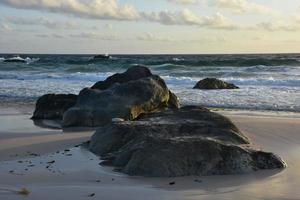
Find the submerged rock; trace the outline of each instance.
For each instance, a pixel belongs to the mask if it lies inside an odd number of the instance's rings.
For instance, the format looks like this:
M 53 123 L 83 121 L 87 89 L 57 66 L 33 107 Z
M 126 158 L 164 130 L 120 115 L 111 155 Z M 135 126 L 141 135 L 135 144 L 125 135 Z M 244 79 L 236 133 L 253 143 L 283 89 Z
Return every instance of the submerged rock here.
M 101 55 L 97 55 L 93 57 L 94 60 L 103 59 L 109 59 L 112 57 L 107 54 L 99 54 Z
M 125 120 L 133 120 L 143 113 L 149 113 L 162 110 L 167 107 L 170 97 L 169 91 L 163 79 L 155 75 L 139 79 L 120 84 L 116 84 L 105 90 L 92 89 L 86 88 L 80 92 L 76 105 L 65 112 L 63 119 L 63 126 L 101 126 L 110 123 L 113 118 L 121 118 Z
M 113 166 L 122 172 L 132 175 L 136 175 L 158 177 L 169 177 L 193 175 L 218 175 L 247 173 L 261 169 L 269 169 L 284 168 L 285 164 L 280 158 L 273 154 L 254 149 L 250 144 L 249 139 L 227 118 L 203 108 L 190 106 L 179 109 L 172 110 L 141 116 L 138 120 L 112 123 L 104 127 L 99 128 L 96 133 L 92 136 L 89 146 L 91 151 L 101 156 L 105 163 Z
M 219 80 L 215 78 L 207 78 L 200 81 L 195 85 L 193 89 L 213 90 L 220 89 L 239 89 L 239 87 L 238 87 L 233 84 L 225 82 L 221 80 Z
M 47 94 L 40 97 L 37 101 L 36 106 L 32 119 L 62 119 L 64 112 L 70 108 L 75 105 L 77 99 L 77 95 L 69 94 Z

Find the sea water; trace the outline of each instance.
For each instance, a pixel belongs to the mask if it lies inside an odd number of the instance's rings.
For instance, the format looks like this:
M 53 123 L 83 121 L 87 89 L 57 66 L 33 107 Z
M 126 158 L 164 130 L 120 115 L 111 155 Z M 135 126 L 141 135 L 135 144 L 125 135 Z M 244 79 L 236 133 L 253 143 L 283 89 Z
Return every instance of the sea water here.
M 24 63 L 7 63 L 3 61 L 14 56 L 12 55 L 0 54 L 0 102 L 5 103 L 33 102 L 40 96 L 47 93 L 69 93 L 78 94 L 82 88 L 91 86 L 96 82 L 102 80 L 111 75 L 118 72 L 123 72 L 128 68 L 135 65 L 144 65 L 150 68 L 152 72 L 161 76 L 166 82 L 168 86 L 180 99 L 183 105 L 189 104 L 210 107 L 250 110 L 259 110 L 300 112 L 300 54 L 277 54 L 247 55 L 114 55 L 109 59 L 102 59 L 94 60 L 92 55 L 18 55 L 27 61 Z M 234 84 L 242 88 L 238 90 L 211 90 L 207 91 L 191 89 L 200 80 L 209 77 L 214 77 Z

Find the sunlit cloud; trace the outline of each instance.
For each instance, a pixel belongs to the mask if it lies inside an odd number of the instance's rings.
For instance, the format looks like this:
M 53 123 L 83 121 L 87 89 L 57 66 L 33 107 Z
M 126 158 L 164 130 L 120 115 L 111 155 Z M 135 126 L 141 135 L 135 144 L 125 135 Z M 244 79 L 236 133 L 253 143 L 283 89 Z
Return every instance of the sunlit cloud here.
M 216 15 L 208 16 L 199 16 L 187 9 L 183 9 L 185 10 L 177 12 L 166 11 L 162 11 L 158 13 L 152 12 L 154 13 L 144 13 L 143 16 L 146 20 L 154 22 L 156 22 L 167 25 L 193 25 L 201 27 L 205 27 L 217 29 L 225 29 L 230 30 L 237 29 L 239 25 L 233 24 L 235 23 L 221 14 L 219 13 L 214 14 Z
M 144 41 L 149 41 L 153 42 L 151 41 L 167 42 L 172 42 L 176 41 L 176 40 L 170 37 L 163 37 L 156 35 L 152 33 L 145 33 L 145 34 L 137 36 L 137 40 Z
M 50 29 L 76 29 L 78 26 L 78 24 L 72 21 L 57 21 L 49 19 L 42 17 L 38 18 L 34 18 L 16 17 L 6 17 L 5 19 L 7 23 L 9 23 L 17 25 L 40 25 L 46 27 Z
M 198 0 L 166 0 L 169 2 L 174 3 L 187 5 L 188 4 L 195 4 L 199 2 Z
M 114 34 L 104 35 L 100 33 L 96 32 L 81 32 L 79 33 L 75 33 L 69 34 L 69 37 L 73 38 L 86 39 L 92 39 L 105 40 L 109 40 L 113 41 L 117 40 L 121 40 L 121 38 L 119 38 L 117 34 Z
M 38 10 L 42 10 L 55 13 L 59 13 L 88 18 L 97 19 L 102 19 L 129 20 L 133 20 L 138 18 L 139 14 L 133 6 L 125 4 L 126 5 L 119 5 L 117 0 L 89 0 L 87 1 L 77 0 L 20 0 L 1 0 L 0 3 L 1 4 L 15 8 L 23 9 Z
M 274 14 L 278 14 L 278 11 L 275 10 L 268 7 L 254 2 L 249 0 L 211 0 L 210 3 L 213 6 L 215 6 L 222 9 L 227 9 L 235 13 L 240 14 L 262 14 L 267 15 Z
M 150 12 L 138 12 L 133 6 L 127 5 L 119 6 L 117 0 L 90 0 L 88 1 L 72 0 L 61 1 L 57 0 L 32 0 L 28 1 L 14 0 L 2 0 L 0 3 L 12 7 L 16 8 L 40 10 L 47 10 L 45 11 L 60 13 L 73 15 L 79 17 L 84 17 L 98 19 L 137 21 L 147 21 L 160 23 L 166 25 L 195 25 L 203 27 L 218 29 L 225 29 L 230 30 L 238 28 L 232 21 L 221 14 L 217 13 L 211 16 L 199 16 L 187 9 L 183 9 L 182 11 L 172 11 Z M 40 23 L 48 27 L 69 26 L 73 26 L 69 22 L 64 24 L 43 20 Z M 24 19 L 10 20 L 15 23 L 26 24 L 35 23 Z

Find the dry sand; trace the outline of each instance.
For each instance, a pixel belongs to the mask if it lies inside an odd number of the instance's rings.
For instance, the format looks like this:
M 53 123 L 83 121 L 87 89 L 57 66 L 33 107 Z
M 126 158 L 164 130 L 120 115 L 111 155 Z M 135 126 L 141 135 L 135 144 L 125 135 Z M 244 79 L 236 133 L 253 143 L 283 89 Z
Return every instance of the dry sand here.
M 74 146 L 88 139 L 93 131 L 77 132 L 63 132 L 59 130 L 44 129 L 34 126 L 27 115 L 18 113 L 13 115 L 8 112 L 0 116 L 0 200 L 23 199 L 49 200 L 60 199 L 97 199 L 112 200 L 116 199 L 139 200 L 156 199 L 160 200 L 207 199 L 241 199 L 245 200 L 260 199 L 300 199 L 300 155 L 300 118 L 260 116 L 251 116 L 227 114 L 235 123 L 243 131 L 259 146 L 265 150 L 274 152 L 281 156 L 288 164 L 288 168 L 281 171 L 277 170 L 263 171 L 245 175 L 200 177 L 158 178 L 131 177 L 115 172 L 111 168 L 99 166 L 100 159 L 83 148 Z M 31 192 L 25 197 L 14 192 L 25 187 Z M 175 181 L 174 185 L 168 184 Z

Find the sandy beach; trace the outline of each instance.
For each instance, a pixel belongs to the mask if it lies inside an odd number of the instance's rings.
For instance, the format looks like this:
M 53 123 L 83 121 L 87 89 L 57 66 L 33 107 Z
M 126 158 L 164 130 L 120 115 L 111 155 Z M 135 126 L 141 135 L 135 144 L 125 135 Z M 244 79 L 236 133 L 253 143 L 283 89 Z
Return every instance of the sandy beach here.
M 86 200 L 90 199 L 109 200 L 300 200 L 300 0 L 273 1 L 267 0 L 161 0 L 153 1 L 109 0 L 0 0 L 0 200 Z
M 277 154 L 287 162 L 288 166 L 284 171 L 276 170 L 260 171 L 255 173 L 244 175 L 200 177 L 154 178 L 132 177 L 115 172 L 109 167 L 99 166 L 99 158 L 84 148 L 77 145 L 89 139 L 94 131 L 65 131 L 36 127 L 31 120 L 28 112 L 11 109 L 2 109 L 2 115 L 0 115 L 0 178 L 0 198 L 5 200 L 24 199 L 24 196 L 16 192 L 22 188 L 27 188 L 30 192 L 25 199 L 128 199 L 132 200 L 139 199 L 247 199 L 297 199 L 300 195 L 298 188 L 300 177 L 298 170 L 300 166 L 300 160 L 298 155 L 300 140 L 300 118 L 275 115 L 271 116 L 260 116 L 254 115 L 248 116 L 229 112 L 225 113 L 242 131 L 246 133 L 257 146 Z

